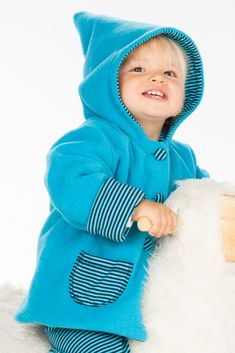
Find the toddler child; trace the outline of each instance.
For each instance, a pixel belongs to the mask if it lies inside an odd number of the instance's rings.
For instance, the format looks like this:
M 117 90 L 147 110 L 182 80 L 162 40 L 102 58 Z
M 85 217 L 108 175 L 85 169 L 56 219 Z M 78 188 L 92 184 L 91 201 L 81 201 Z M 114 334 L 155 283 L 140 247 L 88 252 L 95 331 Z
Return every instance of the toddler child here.
M 128 339 L 145 340 L 147 336 L 142 320 L 141 300 L 147 273 L 148 261 L 159 237 L 173 232 L 177 226 L 177 215 L 162 203 L 174 189 L 176 180 L 207 177 L 207 173 L 198 167 L 194 153 L 188 145 L 173 140 L 173 134 L 186 117 L 191 114 L 200 102 L 203 89 L 203 78 L 201 58 L 193 41 L 184 33 L 173 28 L 162 27 L 80 12 L 74 16 L 75 24 L 80 34 L 85 61 L 84 68 L 84 79 L 79 88 L 79 93 L 83 104 L 85 120 L 80 127 L 66 134 L 54 144 L 48 154 L 45 182 L 51 201 L 50 213 L 41 231 L 38 243 L 37 267 L 27 297 L 19 309 L 16 318 L 20 322 L 44 325 L 53 353 L 75 353 L 130 352 Z M 146 216 L 152 223 L 149 233 L 139 231 L 136 222 L 142 216 Z

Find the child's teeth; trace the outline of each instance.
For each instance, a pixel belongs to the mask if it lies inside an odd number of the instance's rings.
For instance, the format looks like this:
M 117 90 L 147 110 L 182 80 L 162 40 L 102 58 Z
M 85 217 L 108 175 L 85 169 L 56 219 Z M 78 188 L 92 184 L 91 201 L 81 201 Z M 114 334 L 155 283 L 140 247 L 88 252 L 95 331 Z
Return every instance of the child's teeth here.
M 162 93 L 158 91 L 147 91 L 147 94 L 149 94 L 163 96 L 163 93 Z

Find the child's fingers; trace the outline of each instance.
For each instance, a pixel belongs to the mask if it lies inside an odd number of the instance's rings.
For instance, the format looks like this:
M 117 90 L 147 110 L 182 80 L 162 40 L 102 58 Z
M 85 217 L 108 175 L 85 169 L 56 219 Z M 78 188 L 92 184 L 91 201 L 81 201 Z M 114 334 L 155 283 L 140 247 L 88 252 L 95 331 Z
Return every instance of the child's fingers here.
M 162 220 L 158 219 L 160 220 L 156 223 L 153 223 L 153 225 L 150 230 L 149 234 L 154 235 L 152 236 L 160 237 L 162 234 L 162 230 L 161 232 L 162 226 Z
M 154 221 L 153 227 L 150 230 L 151 233 L 148 234 L 150 234 L 157 237 L 158 238 L 168 233 L 170 216 L 169 216 L 168 212 L 164 212 L 164 213 L 159 214 L 158 219 L 155 223 Z
M 178 218 L 176 214 L 172 211 L 171 212 L 171 222 L 170 233 L 172 233 L 176 231 L 178 223 Z
M 156 237 L 160 237 L 162 235 L 161 231 L 162 227 L 162 222 L 164 221 L 164 217 L 159 213 L 158 217 L 154 220 L 155 221 L 151 223 L 153 224 L 152 226 L 150 230 L 149 229 L 149 234 Z
M 163 215 L 162 219 L 161 228 L 160 226 L 159 233 L 162 235 L 166 235 L 170 233 L 171 233 L 175 226 L 175 221 L 174 216 L 170 209 L 166 209 L 166 210 Z
M 172 233 L 176 230 L 177 226 L 177 217 L 175 213 L 169 210 L 169 211 L 164 213 L 164 214 L 159 215 L 158 220 L 158 222 L 155 222 L 151 228 L 149 232 L 149 234 L 157 237 L 158 238 L 164 235 L 166 235 Z

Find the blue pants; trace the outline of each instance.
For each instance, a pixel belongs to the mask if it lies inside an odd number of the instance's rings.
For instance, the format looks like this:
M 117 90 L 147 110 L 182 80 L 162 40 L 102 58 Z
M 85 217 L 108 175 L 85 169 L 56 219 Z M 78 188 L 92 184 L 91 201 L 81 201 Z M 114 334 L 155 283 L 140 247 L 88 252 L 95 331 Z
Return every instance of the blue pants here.
M 49 341 L 51 345 L 50 353 L 130 353 L 130 350 L 127 338 L 113 334 L 106 333 L 93 331 L 70 329 L 50 327 L 45 327 L 45 331 L 48 337 Z

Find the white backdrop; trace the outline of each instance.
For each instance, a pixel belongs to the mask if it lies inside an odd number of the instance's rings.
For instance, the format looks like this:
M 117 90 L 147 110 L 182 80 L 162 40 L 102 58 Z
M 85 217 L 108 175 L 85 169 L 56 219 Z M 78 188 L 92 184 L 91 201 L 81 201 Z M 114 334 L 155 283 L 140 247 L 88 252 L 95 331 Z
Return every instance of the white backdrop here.
M 27 287 L 34 270 L 37 238 L 48 211 L 49 200 L 43 182 L 46 154 L 52 143 L 66 131 L 76 128 L 83 120 L 81 104 L 77 92 L 77 87 L 82 77 L 82 68 L 83 60 L 79 38 L 73 23 L 72 17 L 75 12 L 83 10 L 139 21 L 148 22 L 179 28 L 191 36 L 198 45 L 204 62 L 205 78 L 205 92 L 203 100 L 197 110 L 180 128 L 174 137 L 189 144 L 196 150 L 199 165 L 207 169 L 213 179 L 235 181 L 234 152 L 235 148 L 234 135 L 235 120 L 234 107 L 235 58 L 234 39 L 234 4 L 232 0 L 217 1 L 203 0 L 192 1 L 188 0 L 166 1 L 151 0 L 147 1 L 128 0 L 128 1 L 50 0 L 33 1 L 29 0 L 0 0 L 0 64 L 1 174 L 0 190 L 1 200 L 0 273 L 0 281 L 7 279 Z

